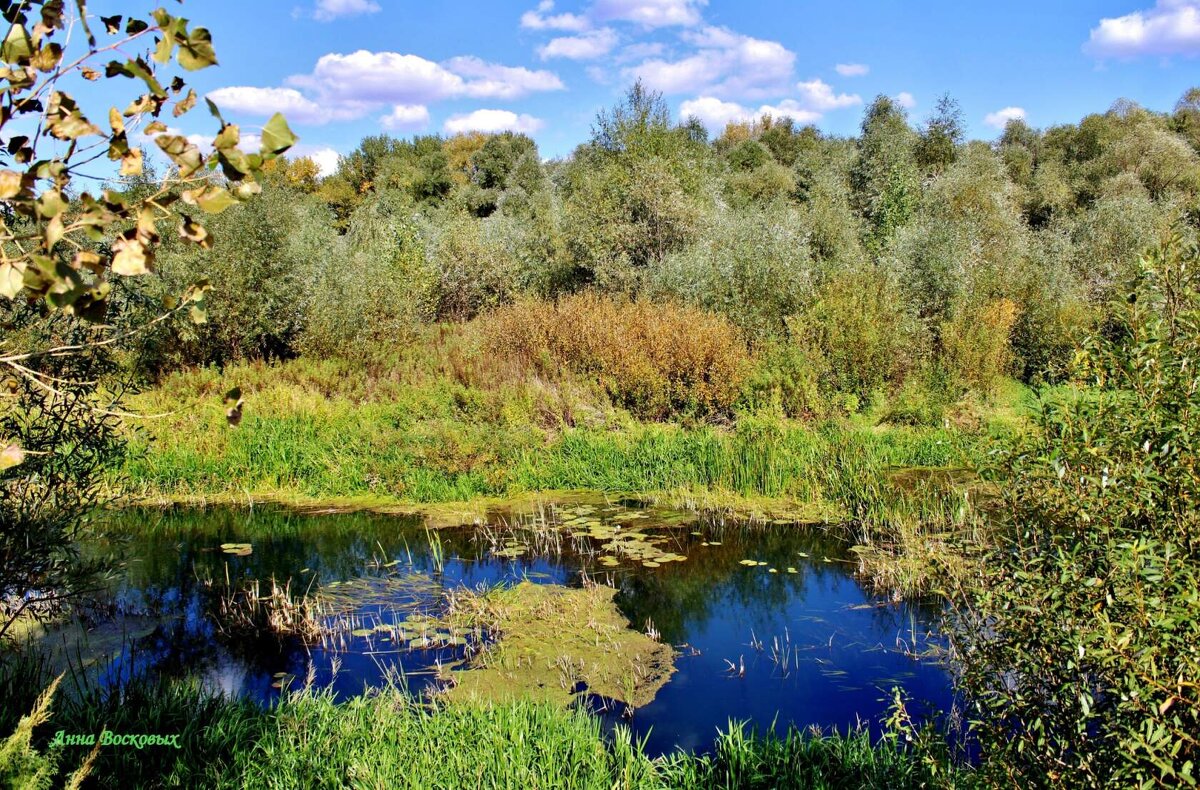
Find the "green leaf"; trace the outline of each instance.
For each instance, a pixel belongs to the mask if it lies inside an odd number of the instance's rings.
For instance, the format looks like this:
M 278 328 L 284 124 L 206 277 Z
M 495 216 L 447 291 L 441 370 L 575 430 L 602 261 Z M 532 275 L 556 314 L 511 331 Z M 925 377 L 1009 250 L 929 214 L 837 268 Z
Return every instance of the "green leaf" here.
M 193 71 L 216 65 L 217 60 L 209 31 L 202 27 L 197 27 L 184 39 L 179 41 L 180 47 L 177 59 L 181 66 L 189 71 Z
M 0 59 L 7 63 L 19 63 L 27 61 L 33 53 L 32 41 L 24 25 L 15 24 L 10 27 L 8 34 L 0 46 Z
M 218 120 L 224 125 L 225 123 L 218 107 L 212 100 L 206 97 L 205 101 L 211 115 Z
M 208 214 L 218 214 L 239 202 L 226 188 L 209 185 L 200 189 L 190 190 L 183 193 L 184 202 L 198 206 Z
M 296 136 L 289 127 L 283 115 L 276 112 L 263 128 L 261 151 L 264 155 L 276 156 L 286 151 L 294 145 L 297 140 Z

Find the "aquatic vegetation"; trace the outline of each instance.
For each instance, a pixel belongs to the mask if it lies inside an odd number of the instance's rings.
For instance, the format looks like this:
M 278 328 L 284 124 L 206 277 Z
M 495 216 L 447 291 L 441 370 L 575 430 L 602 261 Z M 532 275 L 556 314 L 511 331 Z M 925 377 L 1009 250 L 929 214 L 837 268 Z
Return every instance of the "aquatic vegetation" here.
M 633 628 L 612 602 L 617 590 L 600 584 L 574 589 L 523 582 L 512 587 L 479 593 L 457 592 L 452 595 L 448 611 L 440 622 L 451 628 L 484 629 L 495 638 L 454 672 L 442 673 L 448 686 L 441 696 L 448 700 L 502 700 L 526 698 L 568 704 L 580 690 L 619 701 L 634 709 L 648 703 L 673 672 L 674 649 Z

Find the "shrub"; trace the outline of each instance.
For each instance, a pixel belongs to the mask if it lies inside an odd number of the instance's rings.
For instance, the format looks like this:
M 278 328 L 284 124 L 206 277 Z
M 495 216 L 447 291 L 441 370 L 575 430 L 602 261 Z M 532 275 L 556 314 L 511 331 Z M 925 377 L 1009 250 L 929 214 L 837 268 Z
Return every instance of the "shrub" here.
M 700 241 L 683 251 L 671 255 L 652 270 L 648 290 L 654 296 L 675 299 L 715 312 L 724 314 L 756 342 L 785 334 L 785 316 L 798 312 L 814 291 L 817 273 L 807 241 L 807 231 L 795 209 L 777 206 L 766 210 L 723 211 L 715 218 Z
M 824 416 L 826 411 L 825 400 L 820 393 L 820 365 L 825 361 L 815 357 L 807 350 L 787 341 L 770 343 L 759 349 L 753 371 L 746 379 L 742 401 L 752 411 L 766 410 L 777 411 L 792 418 L 814 418 Z
M 1090 342 L 1080 356 L 1081 370 L 1096 387 L 1065 397 L 1043 399 L 1030 424 L 996 459 L 1014 533 L 982 563 L 978 586 L 967 590 L 959 615 L 957 654 L 963 658 L 962 685 L 979 720 L 974 729 L 986 756 L 985 769 L 1020 786 L 1138 787 L 1195 785 L 1200 719 L 1200 424 L 1200 395 L 1194 362 L 1200 357 L 1200 251 L 1173 241 L 1146 256 L 1127 302 L 1116 308 L 1114 331 Z
M 428 264 L 408 197 L 387 191 L 360 205 L 350 218 L 348 235 L 307 262 L 308 287 L 305 303 L 305 329 L 298 346 L 306 354 L 358 358 L 412 339 L 419 323 L 433 317 L 436 306 L 436 275 Z
M 823 391 L 852 394 L 866 400 L 877 390 L 897 387 L 921 360 L 925 341 L 921 326 L 907 311 L 898 291 L 879 269 L 864 268 L 837 273 L 822 286 L 815 302 L 788 321 L 793 340 L 809 351 L 813 359 L 818 359 Z
M 510 355 L 544 372 L 553 373 L 557 364 L 595 378 L 617 403 L 643 418 L 662 419 L 673 415 L 708 416 L 727 415 L 736 398 L 749 367 L 749 354 L 734 325 L 723 317 L 670 302 L 628 301 L 586 292 L 551 302 L 523 299 L 484 318 L 487 347 L 492 353 Z
M 967 388 L 987 397 L 993 393 L 1000 380 L 1008 371 L 1011 362 L 1010 337 L 1018 316 L 1017 306 L 1007 298 L 988 301 L 978 307 L 961 307 L 950 320 L 942 324 L 940 333 L 943 349 L 944 364 L 955 380 Z
M 437 318 L 444 320 L 468 320 L 485 310 L 511 301 L 516 291 L 519 262 L 496 232 L 501 227 L 493 217 L 480 221 L 466 215 L 442 214 L 434 221 L 426 221 L 422 228 L 426 246 L 426 256 L 437 277 Z

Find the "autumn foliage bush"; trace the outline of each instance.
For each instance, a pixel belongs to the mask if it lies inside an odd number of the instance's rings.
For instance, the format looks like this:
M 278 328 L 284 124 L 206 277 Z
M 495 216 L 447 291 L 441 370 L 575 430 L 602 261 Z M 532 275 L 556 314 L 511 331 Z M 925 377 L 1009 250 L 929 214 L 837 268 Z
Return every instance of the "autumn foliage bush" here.
M 486 352 L 513 357 L 544 374 L 554 374 L 560 367 L 595 379 L 617 403 L 641 418 L 658 419 L 681 415 L 705 418 L 728 415 L 751 365 L 749 352 L 736 327 L 725 317 L 677 304 L 627 300 L 585 292 L 551 302 L 525 298 L 483 317 Z

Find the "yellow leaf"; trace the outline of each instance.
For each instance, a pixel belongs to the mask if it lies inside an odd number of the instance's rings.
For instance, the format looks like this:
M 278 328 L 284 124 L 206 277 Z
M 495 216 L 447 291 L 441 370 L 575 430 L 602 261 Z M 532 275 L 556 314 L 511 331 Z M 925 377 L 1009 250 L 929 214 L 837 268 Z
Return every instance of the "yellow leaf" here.
M 112 264 L 112 269 L 115 274 L 126 276 L 135 276 L 149 273 L 149 262 L 146 250 L 140 242 L 134 239 L 121 238 L 114 243 L 113 248 L 116 252 Z
M 134 148 L 122 157 L 122 161 L 120 169 L 120 175 L 125 176 L 137 176 L 142 174 L 143 170 L 143 156 L 141 148 Z
M 19 173 L 9 170 L 0 170 L 0 199 L 10 199 L 15 197 L 20 194 L 22 185 L 22 177 Z
M 0 294 L 10 299 L 15 299 L 23 288 L 23 270 L 10 262 L 0 263 Z

